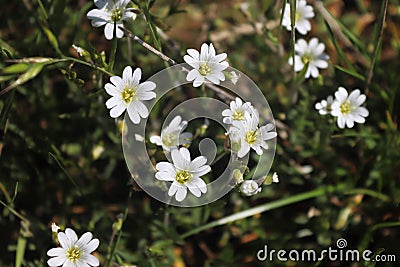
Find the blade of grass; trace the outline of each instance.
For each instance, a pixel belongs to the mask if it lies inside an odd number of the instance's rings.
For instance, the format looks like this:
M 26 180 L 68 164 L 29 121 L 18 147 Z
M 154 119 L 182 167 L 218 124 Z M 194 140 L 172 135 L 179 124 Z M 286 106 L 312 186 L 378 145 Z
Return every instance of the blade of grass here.
M 76 182 L 69 173 L 64 167 L 64 166 L 61 161 L 57 158 L 57 156 L 50 152 L 48 152 L 49 154 L 55 161 L 62 171 L 67 177 L 73 185 L 77 188 L 78 192 L 78 195 L 81 196 L 82 194 L 82 192 L 80 188 Z
M 303 193 L 286 198 L 278 200 L 258 206 L 225 217 L 201 226 L 189 231 L 185 233 L 180 236 L 184 239 L 192 235 L 196 234 L 200 232 L 214 227 L 219 226 L 226 224 L 258 214 L 296 203 L 309 199 L 324 195 L 328 193 L 334 193 L 332 192 L 342 191 L 346 188 L 347 184 L 340 184 L 336 186 L 327 186 Z
M 336 68 L 341 71 L 354 77 L 362 81 L 365 81 L 365 77 L 362 75 L 358 73 L 354 70 L 350 70 L 345 68 L 338 65 L 335 65 L 335 69 Z
M 290 44 L 291 54 L 293 60 L 293 64 L 292 71 L 293 79 L 294 81 L 296 77 L 295 68 L 295 33 L 296 7 L 296 0 L 292 0 L 290 1 L 290 5 L 291 27 L 291 40 Z
M 388 0 L 384 0 L 382 3 L 380 14 L 380 18 L 381 18 L 377 27 L 378 33 L 378 35 L 375 41 L 374 45 L 374 49 L 369 69 L 368 69 L 366 82 L 365 89 L 365 94 L 368 94 L 369 88 L 372 78 L 375 64 L 382 42 L 384 26 L 384 23 L 386 19 L 387 8 L 388 4 Z

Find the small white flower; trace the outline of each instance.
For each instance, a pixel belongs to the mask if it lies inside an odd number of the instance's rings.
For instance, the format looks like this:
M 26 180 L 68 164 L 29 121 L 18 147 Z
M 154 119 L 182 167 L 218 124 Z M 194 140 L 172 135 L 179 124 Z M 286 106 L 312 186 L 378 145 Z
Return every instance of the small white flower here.
M 80 55 L 78 56 L 83 56 L 85 52 L 86 51 L 82 48 L 78 46 L 74 45 L 72 45 L 73 49 Z
M 305 35 L 309 31 L 311 30 L 311 24 L 309 21 L 309 19 L 314 17 L 314 14 L 312 6 L 308 5 L 307 4 L 306 0 L 297 0 L 296 3 L 295 25 L 295 29 L 301 34 Z M 291 15 L 290 4 L 286 3 L 285 11 L 283 16 L 282 25 L 289 31 L 291 31 Z
M 261 192 L 262 188 L 260 187 L 256 181 L 252 180 L 245 180 L 242 184 L 241 182 L 240 188 L 239 188 L 242 193 L 247 196 L 251 196 L 256 194 L 260 192 Z
M 51 229 L 53 233 L 57 233 L 60 228 L 60 227 L 53 222 L 51 225 Z
M 187 127 L 187 121 L 182 121 L 181 116 L 177 115 L 161 132 L 161 136 L 150 136 L 150 142 L 163 147 L 164 150 L 169 151 L 178 148 L 179 145 L 190 144 L 190 139 L 192 138 L 192 134 L 188 132 L 181 132 Z
M 322 100 L 322 101 L 315 104 L 315 107 L 321 115 L 331 114 L 332 108 L 332 104 L 334 103 L 334 99 L 333 96 L 328 96 L 326 100 Z
M 137 124 L 140 122 L 140 118 L 147 118 L 149 114 L 148 108 L 140 101 L 150 100 L 156 97 L 156 93 L 152 92 L 156 86 L 154 82 L 148 81 L 140 83 L 141 75 L 141 69 L 137 67 L 132 74 L 132 67 L 126 66 L 123 72 L 122 78 L 118 76 L 112 76 L 110 79 L 111 83 L 105 84 L 105 89 L 108 94 L 112 96 L 106 103 L 107 108 L 110 109 L 110 116 L 114 118 L 119 117 L 126 109 L 129 116 L 133 123 Z
M 193 81 L 193 86 L 197 87 L 203 84 L 207 80 L 215 84 L 219 85 L 221 81 L 225 81 L 225 76 L 223 72 L 229 65 L 227 61 L 222 61 L 227 58 L 227 53 L 223 53 L 216 55 L 216 52 L 212 43 L 208 46 L 206 43 L 202 43 L 200 54 L 196 49 L 188 49 L 187 52 L 189 54 L 184 56 L 184 61 L 195 69 L 190 70 L 186 77 L 187 81 Z
M 136 14 L 132 12 L 133 8 L 125 8 L 131 0 L 94 0 L 95 5 L 99 9 L 94 9 L 88 12 L 87 15 L 88 19 L 91 20 L 92 27 L 100 27 L 105 25 L 104 31 L 106 39 L 111 40 L 114 34 L 114 23 L 116 23 L 116 34 L 117 38 L 122 38 L 124 34 L 123 29 L 124 28 L 123 21 L 136 18 Z
M 328 66 L 328 62 L 329 56 L 323 52 L 325 48 L 324 44 L 319 42 L 317 38 L 312 38 L 308 44 L 304 39 L 300 39 L 296 42 L 295 47 L 295 52 L 296 54 L 294 59 L 295 63 L 294 68 L 296 72 L 300 72 L 308 62 L 307 72 L 306 70 L 305 78 L 309 78 L 311 76 L 314 78 L 318 77 L 319 73 L 318 69 L 326 69 Z M 289 59 L 289 64 L 293 66 L 293 59 L 291 56 Z
M 74 230 L 68 228 L 63 232 L 59 232 L 58 237 L 61 247 L 53 248 L 47 251 L 47 255 L 51 257 L 47 262 L 49 266 L 57 266 L 80 267 L 95 266 L 99 266 L 99 261 L 96 257 L 90 254 L 99 246 L 99 239 L 92 239 L 93 235 L 89 232 L 87 232 L 80 237 L 79 240 Z
M 272 181 L 275 183 L 279 183 L 279 178 L 277 173 L 275 171 L 272 176 Z
M 364 123 L 366 118 L 369 114 L 368 110 L 361 106 L 366 100 L 366 96 L 363 94 L 361 94 L 359 89 L 354 90 L 349 95 L 346 89 L 340 86 L 335 93 L 336 100 L 332 105 L 332 110 L 331 114 L 337 118 L 337 123 L 339 127 L 343 129 L 346 126 L 351 129 L 354 125 L 354 122 L 360 123 Z
M 240 76 L 240 73 L 239 75 L 234 71 L 232 71 L 229 73 L 230 77 L 230 80 L 235 86 Z
M 238 152 L 238 157 L 241 158 L 248 154 L 251 148 L 254 149 L 258 155 L 262 155 L 263 151 L 262 148 L 267 149 L 268 145 L 266 141 L 276 137 L 278 133 L 274 132 L 269 132 L 275 127 L 271 123 L 261 127 L 258 127 L 259 115 L 257 110 L 253 110 L 255 111 L 252 116 L 249 112 L 245 112 L 245 121 L 233 121 L 232 126 L 229 130 L 229 135 L 238 135 L 240 138 L 240 148 Z
M 175 198 L 177 201 L 181 201 L 185 199 L 187 194 L 187 188 L 195 197 L 200 197 L 202 193 L 207 193 L 207 185 L 200 177 L 211 171 L 211 167 L 206 164 L 207 158 L 203 156 L 200 156 L 191 161 L 189 149 L 183 148 L 178 149 L 172 150 L 171 155 L 173 163 L 167 162 L 161 162 L 156 164 L 156 168 L 158 171 L 155 175 L 156 179 L 164 181 L 171 181 L 172 183 L 167 195 L 172 196 L 175 194 Z
M 255 109 L 254 108 L 251 104 L 250 102 L 243 103 L 243 101 L 239 98 L 237 96 L 235 100 L 230 102 L 230 109 L 226 109 L 222 111 L 222 116 L 224 116 L 223 121 L 224 123 L 228 124 L 232 124 L 232 121 L 241 121 L 245 120 L 245 112 L 247 112 L 251 114 L 253 114 Z

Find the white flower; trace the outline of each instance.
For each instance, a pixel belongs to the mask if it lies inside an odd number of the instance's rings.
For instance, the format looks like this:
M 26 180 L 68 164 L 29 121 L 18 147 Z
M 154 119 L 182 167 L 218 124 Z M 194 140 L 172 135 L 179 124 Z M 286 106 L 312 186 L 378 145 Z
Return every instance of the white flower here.
M 315 104 L 315 107 L 321 115 L 331 114 L 332 108 L 332 104 L 334 103 L 334 99 L 333 96 L 328 96 L 326 100 L 322 100 L 322 101 Z
M 251 196 L 256 194 L 260 192 L 261 192 L 262 188 L 260 187 L 259 186 L 257 182 L 253 180 L 245 180 L 240 186 L 240 190 L 243 194 L 247 196 Z
M 80 237 L 79 240 L 74 230 L 68 228 L 63 232 L 59 232 L 58 237 L 61 247 L 53 248 L 47 251 L 47 255 L 51 257 L 47 262 L 49 266 L 77 267 L 99 266 L 99 261 L 96 257 L 90 254 L 99 246 L 99 239 L 92 239 L 93 235 L 89 232 L 87 232 Z
M 99 9 L 94 9 L 88 12 L 87 15 L 88 19 L 90 19 L 93 27 L 100 27 L 105 25 L 104 31 L 106 39 L 111 40 L 114 34 L 114 23 L 116 23 L 116 34 L 117 38 L 121 38 L 124 34 L 123 29 L 124 28 L 123 21 L 136 18 L 136 14 L 132 12 L 133 8 L 125 8 L 131 0 L 94 0 L 95 5 Z
M 200 156 L 191 161 L 190 153 L 188 149 L 184 148 L 180 148 L 179 150 L 175 149 L 171 153 L 173 164 L 168 162 L 161 162 L 156 164 L 156 168 L 158 171 L 155 175 L 156 179 L 164 181 L 171 181 L 172 183 L 167 195 L 172 196 L 175 194 L 175 198 L 178 202 L 184 200 L 187 194 L 187 188 L 195 197 L 200 197 L 202 193 L 207 193 L 207 188 L 206 184 L 200 177 L 211 171 L 211 167 L 206 164 L 207 158 L 203 156 Z
M 51 229 L 53 233 L 57 233 L 60 228 L 60 227 L 53 222 L 51 225 Z
M 111 83 L 105 84 L 105 89 L 108 94 L 112 96 L 106 103 L 107 108 L 110 109 L 110 116 L 114 118 L 119 117 L 126 109 L 129 116 L 133 123 L 137 124 L 140 122 L 140 118 L 147 118 L 149 114 L 147 107 L 140 101 L 149 100 L 156 97 L 156 93 L 151 91 L 156 88 L 155 82 L 147 81 L 140 84 L 141 74 L 141 68 L 136 68 L 132 75 L 132 67 L 126 66 L 123 72 L 122 78 L 118 76 L 112 76 L 110 79 Z
M 259 128 L 258 125 L 259 118 L 258 111 L 254 110 L 255 111 L 252 116 L 249 112 L 245 112 L 245 121 L 233 121 L 232 126 L 229 130 L 229 136 L 239 136 L 240 138 L 239 144 L 240 148 L 238 151 L 238 157 L 241 158 L 245 156 L 250 150 L 250 148 L 254 149 L 259 156 L 263 154 L 262 148 L 267 149 L 268 145 L 266 141 L 271 139 L 277 136 L 277 132 L 269 132 L 275 127 L 271 123 L 266 125 Z
M 314 14 L 312 6 L 308 5 L 307 4 L 306 0 L 297 0 L 296 3 L 295 25 L 295 29 L 301 34 L 305 35 L 309 31 L 311 30 L 311 25 L 308 19 L 313 18 Z M 289 31 L 291 31 L 291 17 L 290 4 L 286 3 L 285 11 L 283 16 L 282 25 Z
M 188 132 L 181 132 L 187 127 L 187 121 L 182 121 L 181 116 L 177 115 L 161 132 L 161 136 L 150 136 L 150 142 L 163 147 L 163 150 L 170 151 L 176 148 L 180 145 L 186 144 L 190 144 L 190 139 L 192 138 L 192 134 Z
M 295 45 L 295 53 L 296 53 L 294 61 L 295 61 L 294 69 L 297 72 L 301 71 L 308 62 L 307 72 L 306 70 L 305 78 L 309 78 L 311 74 L 312 78 L 316 78 L 319 74 L 318 68 L 321 69 L 326 69 L 328 66 L 328 62 L 329 56 L 323 52 L 325 48 L 324 44 L 319 42 L 317 38 L 312 38 L 308 44 L 304 39 L 299 39 Z M 289 64 L 293 66 L 293 59 L 291 56 L 289 59 Z
M 228 57 L 226 53 L 216 55 L 216 52 L 212 43 L 208 46 L 206 43 L 202 43 L 200 54 L 196 49 L 188 49 L 187 52 L 189 54 L 184 56 L 184 61 L 195 69 L 190 70 L 186 77 L 187 81 L 193 81 L 193 86 L 197 87 L 203 84 L 206 80 L 206 79 L 215 84 L 219 85 L 221 81 L 225 81 L 225 76 L 222 71 L 226 69 L 229 65 L 227 61 L 222 61 Z
M 235 100 L 230 102 L 230 109 L 226 109 L 222 111 L 222 116 L 224 116 L 223 121 L 224 123 L 228 124 L 232 124 L 232 121 L 241 121 L 245 120 L 245 112 L 247 112 L 251 114 L 253 114 L 255 109 L 254 108 L 251 104 L 250 102 L 243 103 L 243 101 L 239 98 L 237 96 Z
M 353 90 L 349 96 L 346 89 L 340 86 L 335 93 L 336 100 L 332 105 L 332 110 L 331 114 L 337 118 L 337 123 L 339 127 L 343 129 L 346 126 L 351 129 L 354 125 L 354 122 L 360 123 L 364 123 L 366 118 L 369 114 L 368 110 L 360 106 L 365 102 L 366 98 L 365 94 L 361 94 L 359 89 Z
M 80 55 L 78 56 L 83 56 L 86 51 L 82 48 L 78 46 L 74 45 L 72 45 L 73 49 Z
M 272 181 L 275 183 L 279 183 L 279 178 L 277 173 L 275 171 L 272 176 Z

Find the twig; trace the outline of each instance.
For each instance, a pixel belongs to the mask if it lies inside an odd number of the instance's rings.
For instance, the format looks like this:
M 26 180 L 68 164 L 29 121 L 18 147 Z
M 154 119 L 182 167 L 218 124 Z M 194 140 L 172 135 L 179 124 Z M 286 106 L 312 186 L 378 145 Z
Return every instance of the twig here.
M 133 39 L 133 40 L 137 42 L 145 48 L 159 57 L 163 60 L 167 62 L 171 65 L 175 65 L 177 64 L 175 61 L 164 54 L 147 43 L 139 38 L 139 37 L 127 31 L 127 33 L 128 37 Z
M 375 64 L 378 53 L 379 50 L 382 42 L 383 35 L 384 25 L 386 18 L 387 8 L 388 4 L 388 0 L 385 0 L 382 5 L 381 16 L 382 18 L 379 24 L 379 31 L 374 48 L 373 55 L 369 69 L 368 69 L 366 82 L 365 89 L 365 94 L 368 94 L 369 88 L 372 78 Z

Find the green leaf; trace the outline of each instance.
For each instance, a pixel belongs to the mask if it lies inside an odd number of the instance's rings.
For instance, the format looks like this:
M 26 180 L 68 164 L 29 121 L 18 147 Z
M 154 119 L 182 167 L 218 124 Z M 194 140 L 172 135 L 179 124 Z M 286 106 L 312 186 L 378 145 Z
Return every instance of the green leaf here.
M 25 63 L 16 63 L 18 64 L 14 64 L 3 69 L 2 74 L 7 74 L 5 75 L 13 74 L 17 74 L 25 72 L 29 69 L 29 64 Z
M 27 240 L 27 239 L 20 234 L 17 242 L 17 246 L 15 262 L 15 267 L 21 267 L 23 261 L 26 248 Z
M 42 63 L 35 63 L 37 64 L 32 64 L 29 68 L 24 74 L 20 75 L 18 79 L 12 83 L 10 85 L 0 92 L 0 95 L 2 95 L 6 93 L 16 87 L 21 85 L 34 78 L 38 75 L 46 64 Z
M 363 81 L 365 80 L 365 77 L 362 75 L 358 73 L 354 70 L 350 70 L 345 68 L 338 65 L 335 65 L 335 68 L 356 78 Z

